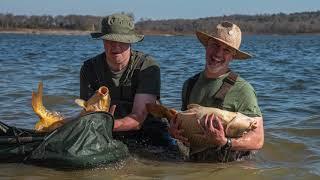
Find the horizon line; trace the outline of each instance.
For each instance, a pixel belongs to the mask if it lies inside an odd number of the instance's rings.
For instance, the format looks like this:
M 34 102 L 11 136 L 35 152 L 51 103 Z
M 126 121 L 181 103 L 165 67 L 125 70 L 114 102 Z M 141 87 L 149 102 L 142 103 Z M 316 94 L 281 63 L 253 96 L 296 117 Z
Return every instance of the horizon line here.
M 228 15 L 212 16 L 201 17 L 193 18 L 170 18 L 156 19 L 145 17 L 140 17 L 139 20 L 136 20 L 136 17 L 134 17 L 135 21 L 146 20 L 156 21 L 167 20 L 179 20 L 183 19 L 188 20 L 193 20 L 206 18 L 230 16 L 267 16 L 283 14 L 287 15 L 303 13 L 313 13 L 320 12 L 320 10 L 317 10 L 313 11 L 304 11 L 285 13 L 286 12 L 270 13 L 253 14 L 247 13 L 249 14 L 232 14 Z M 71 14 L 64 14 L 66 15 L 60 14 L 56 15 L 48 14 L 34 14 L 30 15 L 24 14 L 17 14 L 9 12 L 3 13 L 4 12 L 0 12 L 0 14 L 5 15 L 10 14 L 14 16 L 29 16 L 27 17 L 34 16 L 50 16 L 54 17 L 61 16 L 70 16 L 74 15 L 79 16 L 85 16 L 104 17 L 108 15 L 103 16 L 87 14 L 75 14 L 77 13 Z M 133 12 L 126 12 L 122 11 L 124 12 L 118 12 L 110 13 L 111 16 L 111 14 L 120 13 L 132 14 L 135 16 Z

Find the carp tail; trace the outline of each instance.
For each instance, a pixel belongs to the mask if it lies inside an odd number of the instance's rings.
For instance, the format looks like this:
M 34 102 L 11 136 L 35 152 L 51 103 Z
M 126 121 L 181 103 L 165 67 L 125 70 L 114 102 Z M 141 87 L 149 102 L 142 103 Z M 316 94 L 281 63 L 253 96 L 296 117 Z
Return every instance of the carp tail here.
M 51 112 L 46 109 L 43 104 L 43 84 L 41 81 L 38 85 L 38 91 L 36 92 L 32 92 L 32 106 L 33 110 L 38 117 L 40 118 L 38 122 L 37 122 L 35 126 L 35 130 L 40 132 L 45 131 L 51 131 L 52 129 L 52 125 L 57 122 L 61 122 L 62 123 L 64 118 L 60 113 L 56 112 Z
M 32 92 L 32 107 L 34 112 L 41 118 L 43 118 L 44 115 L 46 111 L 45 106 L 44 108 L 42 99 L 43 93 L 43 84 L 41 81 L 38 85 L 38 91 L 36 92 Z

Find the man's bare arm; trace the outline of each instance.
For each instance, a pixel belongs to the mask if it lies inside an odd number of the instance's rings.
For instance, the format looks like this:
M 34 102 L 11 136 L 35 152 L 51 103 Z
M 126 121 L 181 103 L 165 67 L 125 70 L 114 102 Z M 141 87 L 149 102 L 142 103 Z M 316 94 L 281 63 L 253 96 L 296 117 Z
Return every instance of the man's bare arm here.
M 124 118 L 115 120 L 114 127 L 113 131 L 121 131 L 138 130 L 140 129 L 148 113 L 146 109 L 146 104 L 149 103 L 155 103 L 156 99 L 157 99 L 155 95 L 147 94 L 136 94 L 134 98 L 134 102 L 132 110 L 132 112 Z
M 232 150 L 256 150 L 261 149 L 264 143 L 264 135 L 263 118 L 261 117 L 254 117 L 254 118 L 257 122 L 257 128 L 251 131 L 250 131 L 243 136 L 239 138 L 233 138 L 231 139 L 232 143 Z

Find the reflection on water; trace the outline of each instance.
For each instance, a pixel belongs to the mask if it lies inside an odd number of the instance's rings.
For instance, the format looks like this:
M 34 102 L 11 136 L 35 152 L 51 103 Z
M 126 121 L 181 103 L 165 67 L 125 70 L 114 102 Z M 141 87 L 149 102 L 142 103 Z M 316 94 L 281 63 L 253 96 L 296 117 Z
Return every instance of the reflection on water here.
M 223 164 L 190 163 L 178 161 L 158 161 L 134 156 L 126 161 L 111 167 L 66 172 L 23 164 L 0 164 L 0 177 L 6 179 L 32 179 L 55 178 L 59 177 L 69 179 L 79 178 L 84 179 L 100 178 L 147 179 L 153 178 L 168 179 L 205 179 L 220 178 L 255 179 L 259 178 L 274 179 L 318 179 L 320 175 L 320 87 L 319 83 L 320 73 L 320 36 L 246 36 L 242 48 L 254 55 L 254 59 L 247 61 L 234 61 L 231 68 L 246 79 L 255 87 L 264 116 L 265 134 L 265 145 L 252 161 L 236 162 Z M 16 35 L 0 34 L 0 106 L 0 120 L 14 126 L 32 128 L 37 119 L 31 108 L 31 92 L 35 90 L 39 81 L 44 81 L 44 103 L 48 109 L 56 110 L 67 116 L 72 116 L 80 110 L 75 104 L 73 100 L 79 96 L 79 72 L 82 62 L 88 58 L 102 52 L 102 43 L 91 39 L 87 36 Z M 164 104 L 177 109 L 181 106 L 181 87 L 184 80 L 202 69 L 204 62 L 204 49 L 194 36 L 163 37 L 159 36 L 147 36 L 143 42 L 133 45 L 134 48 L 149 53 L 158 61 L 161 67 L 162 81 L 161 97 Z

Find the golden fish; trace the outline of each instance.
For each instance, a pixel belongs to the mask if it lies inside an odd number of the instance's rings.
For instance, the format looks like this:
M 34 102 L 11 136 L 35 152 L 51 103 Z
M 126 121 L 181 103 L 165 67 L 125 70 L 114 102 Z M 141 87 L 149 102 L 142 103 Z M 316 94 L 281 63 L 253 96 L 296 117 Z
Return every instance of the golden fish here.
M 86 113 L 102 111 L 109 112 L 111 99 L 109 94 L 109 90 L 107 87 L 103 86 L 101 86 L 91 98 L 87 101 L 81 100 L 83 99 L 77 99 L 76 98 L 75 103 L 84 108 L 80 115 L 82 115 Z
M 43 105 L 42 97 L 43 95 L 43 84 L 41 81 L 38 86 L 38 92 L 32 92 L 32 107 L 34 111 L 39 117 L 40 118 L 38 122 L 37 122 L 35 126 L 35 130 L 38 132 L 50 132 L 61 126 L 67 122 L 68 120 L 64 116 L 57 112 L 53 111 L 48 111 Z M 84 108 L 79 115 L 83 115 L 87 113 L 100 111 L 109 112 L 111 98 L 110 97 L 108 88 L 104 86 L 101 86 L 96 92 L 88 101 L 85 101 L 80 99 L 76 99 L 75 102 L 80 106 Z
M 222 125 L 224 129 L 226 137 L 240 137 L 244 134 L 251 130 L 255 129 L 257 123 L 255 119 L 246 116 L 238 112 L 231 112 L 223 110 L 217 108 L 205 107 L 195 104 L 188 105 L 188 109 L 186 111 L 178 112 L 177 111 L 158 104 L 150 104 L 152 103 L 146 105 L 147 111 L 153 115 L 157 117 L 164 117 L 169 120 L 176 119 L 181 124 L 181 128 L 185 131 L 181 134 L 186 137 L 190 143 L 191 150 L 190 155 L 191 154 L 203 151 L 208 148 L 214 146 L 203 137 L 204 132 L 198 122 L 204 120 L 206 115 L 213 114 L 221 119 Z
M 34 111 L 39 117 L 40 118 L 38 122 L 37 122 L 35 126 L 35 130 L 38 132 L 50 132 L 59 127 L 65 123 L 64 119 L 66 119 L 60 113 L 53 111 L 48 111 L 43 105 L 42 97 L 43 95 L 43 84 L 41 81 L 38 85 L 38 92 L 32 92 L 32 107 Z

